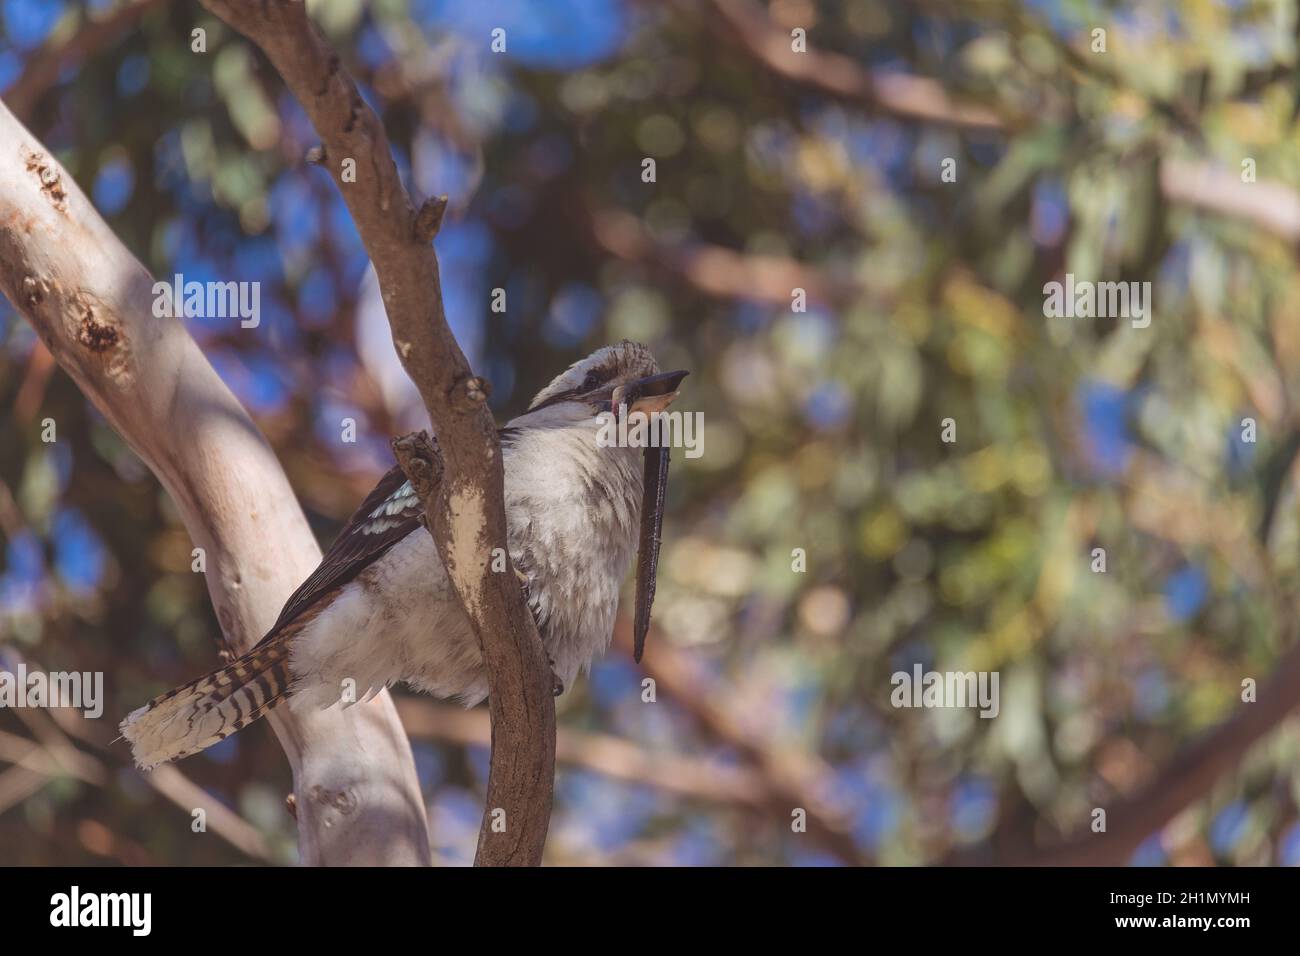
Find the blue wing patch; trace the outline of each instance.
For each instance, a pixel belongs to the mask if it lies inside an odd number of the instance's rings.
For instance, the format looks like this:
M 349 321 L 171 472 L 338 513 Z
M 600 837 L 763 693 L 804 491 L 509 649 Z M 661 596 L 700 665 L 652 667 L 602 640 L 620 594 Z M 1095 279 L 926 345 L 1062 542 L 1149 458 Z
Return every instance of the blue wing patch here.
M 367 520 L 361 524 L 358 530 L 367 535 L 378 534 L 400 525 L 419 513 L 420 503 L 408 479 L 370 511 Z
M 400 468 L 394 467 L 387 472 L 359 507 L 325 554 L 320 564 L 289 599 L 272 629 L 262 640 L 267 641 L 305 609 L 351 580 L 362 570 L 408 534 L 420 527 L 422 512 L 418 498 Z

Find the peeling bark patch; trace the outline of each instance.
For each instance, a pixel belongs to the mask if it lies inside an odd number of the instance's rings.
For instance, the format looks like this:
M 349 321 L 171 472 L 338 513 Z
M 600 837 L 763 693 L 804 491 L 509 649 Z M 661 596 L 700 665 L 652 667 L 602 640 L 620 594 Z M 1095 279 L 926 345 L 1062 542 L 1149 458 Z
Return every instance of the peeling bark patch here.
M 23 278 L 23 298 L 28 307 L 36 307 L 44 300 L 49 290 L 48 283 L 30 275 Z
M 482 605 L 483 577 L 487 566 L 486 557 L 482 544 L 486 528 L 485 501 L 481 489 L 462 485 L 453 492 L 448 501 L 448 512 L 451 528 L 447 568 L 464 602 L 467 611 L 474 621 L 482 620 Z
M 103 353 L 117 345 L 119 341 L 119 332 L 111 326 L 100 322 L 96 317 L 94 308 L 84 301 L 80 303 L 81 313 L 78 331 L 78 341 L 92 352 Z
M 41 184 L 41 190 L 57 211 L 66 213 L 67 205 L 67 196 L 58 167 L 42 152 L 27 152 L 25 158 L 26 170 L 37 177 Z
M 486 401 L 490 394 L 491 389 L 490 384 L 487 380 L 479 377 L 470 377 L 466 383 L 466 393 L 471 402 L 477 404 L 481 404 Z
M 447 392 L 448 397 L 456 410 L 460 412 L 473 411 L 487 400 L 491 391 L 491 386 L 489 381 L 480 377 L 471 375 L 458 378 L 454 380 Z
M 349 789 L 339 790 L 332 790 L 318 784 L 311 788 L 311 799 L 320 806 L 335 811 L 342 817 L 350 816 L 358 810 L 360 802 L 356 794 Z M 333 826 L 334 821 L 327 816 L 325 820 L 325 827 Z

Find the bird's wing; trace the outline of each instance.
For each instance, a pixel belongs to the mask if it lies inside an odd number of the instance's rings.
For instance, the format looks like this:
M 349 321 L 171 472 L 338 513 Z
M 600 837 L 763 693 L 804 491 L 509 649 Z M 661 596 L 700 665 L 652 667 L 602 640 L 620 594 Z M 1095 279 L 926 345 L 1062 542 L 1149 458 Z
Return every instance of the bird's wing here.
M 419 499 L 400 466 L 395 466 L 384 475 L 355 512 L 323 557 L 320 564 L 286 602 L 275 624 L 259 643 L 267 641 L 323 596 L 346 584 L 403 538 L 421 525 L 423 512 Z M 498 429 L 499 440 L 504 448 L 513 443 L 519 430 L 515 428 Z
M 272 629 L 261 641 L 267 641 L 323 596 L 346 584 L 408 534 L 421 526 L 422 508 L 418 497 L 400 467 L 395 466 L 385 474 L 359 507 L 325 554 L 317 568 L 290 597 Z

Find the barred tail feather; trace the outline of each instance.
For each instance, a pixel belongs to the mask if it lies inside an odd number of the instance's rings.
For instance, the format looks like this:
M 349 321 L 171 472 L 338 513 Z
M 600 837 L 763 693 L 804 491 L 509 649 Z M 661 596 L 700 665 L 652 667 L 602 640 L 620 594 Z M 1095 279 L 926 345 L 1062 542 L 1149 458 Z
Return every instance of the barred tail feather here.
M 161 696 L 129 714 L 120 725 L 121 733 L 130 743 L 136 763 L 143 769 L 151 769 L 159 764 L 199 752 L 254 722 L 290 695 L 292 679 L 289 668 L 289 635 L 281 634 L 266 643 L 259 645 L 230 664 Z

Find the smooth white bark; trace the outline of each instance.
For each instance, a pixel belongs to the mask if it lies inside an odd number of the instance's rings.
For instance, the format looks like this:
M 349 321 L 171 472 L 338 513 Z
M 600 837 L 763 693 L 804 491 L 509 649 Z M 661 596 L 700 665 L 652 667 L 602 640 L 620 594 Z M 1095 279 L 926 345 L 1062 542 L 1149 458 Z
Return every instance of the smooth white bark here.
M 103 221 L 69 175 L 0 103 L 0 289 L 35 328 L 60 365 L 155 474 L 174 499 L 196 546 L 206 550 L 206 581 L 220 624 L 231 646 L 241 652 L 253 645 L 275 620 L 285 599 L 318 563 L 321 553 L 274 453 L 236 398 L 219 378 L 179 320 L 153 316 L 152 277 Z M 302 862 L 309 864 L 417 865 L 429 863 L 427 822 L 408 742 L 388 695 L 367 703 L 301 717 L 279 708 L 270 719 L 293 769 Z

